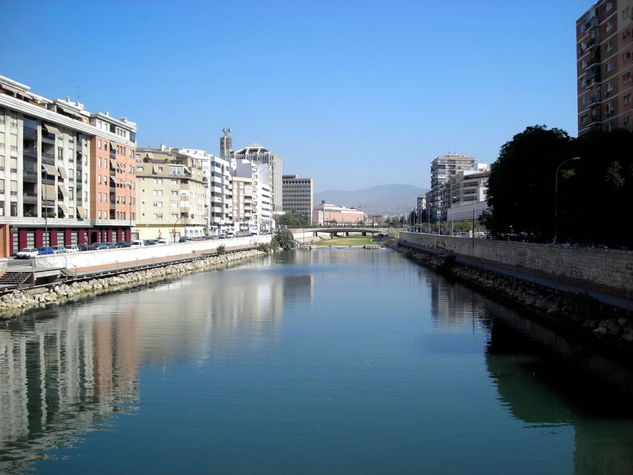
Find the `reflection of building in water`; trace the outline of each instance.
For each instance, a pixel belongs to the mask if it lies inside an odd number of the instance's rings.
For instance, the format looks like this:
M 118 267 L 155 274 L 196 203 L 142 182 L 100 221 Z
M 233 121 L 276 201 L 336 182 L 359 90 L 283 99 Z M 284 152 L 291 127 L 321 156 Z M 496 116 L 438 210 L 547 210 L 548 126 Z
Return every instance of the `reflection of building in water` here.
M 449 283 L 442 277 L 436 274 L 430 274 L 428 281 L 431 293 L 431 309 L 433 322 L 437 327 L 446 329 L 455 328 L 462 328 L 468 326 L 472 326 L 475 321 L 480 322 L 483 309 L 478 297 L 473 291 L 461 285 Z
M 123 404 L 138 401 L 136 337 L 133 318 L 106 319 L 102 320 L 90 318 L 80 307 L 73 313 L 66 313 L 67 316 L 42 321 L 18 323 L 19 329 L 0 330 L 0 472 L 7 470 L 18 470 L 25 465 L 42 457 L 41 451 L 59 446 L 71 436 L 87 430 L 94 422 L 107 418 Z
M 578 474 L 609 473 L 633 473 L 633 421 L 631 417 L 630 401 L 632 374 L 615 363 L 607 361 L 568 340 L 550 329 L 545 327 L 495 303 L 484 303 L 491 320 L 490 340 L 487 348 L 486 363 L 488 371 L 497 388 L 501 400 L 514 417 L 538 429 L 555 425 L 572 426 L 575 432 L 573 457 L 574 472 Z M 623 383 L 613 388 L 615 382 Z

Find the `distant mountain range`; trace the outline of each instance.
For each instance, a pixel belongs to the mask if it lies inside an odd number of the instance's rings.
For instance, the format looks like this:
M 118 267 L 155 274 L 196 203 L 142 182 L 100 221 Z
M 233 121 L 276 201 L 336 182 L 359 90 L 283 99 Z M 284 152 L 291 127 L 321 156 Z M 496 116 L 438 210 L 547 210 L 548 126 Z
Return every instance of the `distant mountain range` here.
M 368 213 L 382 215 L 393 215 L 407 212 L 416 207 L 416 198 L 424 193 L 428 190 L 416 186 L 401 184 L 390 184 L 388 185 L 379 185 L 365 189 L 353 191 L 323 191 L 314 195 L 314 204 L 320 204 L 322 200 L 330 204 L 342 205 L 348 207 L 355 206 Z

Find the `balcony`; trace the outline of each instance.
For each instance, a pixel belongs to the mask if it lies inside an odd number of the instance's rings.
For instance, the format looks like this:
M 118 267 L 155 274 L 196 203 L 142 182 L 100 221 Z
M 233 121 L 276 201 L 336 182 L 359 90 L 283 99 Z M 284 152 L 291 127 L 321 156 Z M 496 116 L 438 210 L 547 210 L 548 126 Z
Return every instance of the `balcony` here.
M 45 163 L 53 165 L 55 164 L 55 157 L 54 153 L 42 152 L 42 162 Z
M 23 194 L 23 203 L 28 204 L 37 204 L 38 198 L 38 197 L 37 193 L 25 192 Z
M 55 144 L 55 135 L 49 132 L 44 129 L 42 129 L 42 142 L 53 144 Z
M 26 139 L 36 140 L 37 138 L 37 129 L 33 127 L 31 127 L 24 125 L 23 128 L 23 137 Z

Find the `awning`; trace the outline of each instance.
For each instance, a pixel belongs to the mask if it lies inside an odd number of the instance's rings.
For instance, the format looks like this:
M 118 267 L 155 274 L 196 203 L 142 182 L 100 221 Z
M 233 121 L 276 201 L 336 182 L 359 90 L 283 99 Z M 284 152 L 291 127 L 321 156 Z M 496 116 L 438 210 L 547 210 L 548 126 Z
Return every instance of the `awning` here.
M 115 184 L 120 184 L 120 180 L 114 177 L 110 177 L 111 182 L 113 182 Z
M 62 166 L 58 166 L 59 175 L 64 179 L 68 178 L 65 168 Z
M 63 212 L 65 217 L 68 217 L 69 215 L 69 211 L 67 207 L 64 204 L 60 203 L 59 202 L 58 206 Z
M 115 159 L 110 159 L 110 165 L 111 167 L 116 169 L 117 167 L 117 163 Z
M 42 164 L 42 166 L 45 172 L 49 175 L 55 176 L 59 173 L 54 165 L 45 164 Z
M 57 195 L 54 185 L 44 184 L 42 184 L 42 199 L 48 201 L 53 201 L 56 199 Z
M 60 133 L 58 129 L 54 126 L 49 124 L 43 124 L 43 125 L 49 133 L 55 134 L 56 135 L 60 135 Z
M 77 208 L 76 208 L 80 218 L 85 219 L 86 219 L 87 214 L 85 208 L 84 210 L 83 206 L 77 206 Z
M 67 195 L 67 191 L 64 185 L 62 184 L 58 184 L 58 187 L 64 197 L 68 196 Z

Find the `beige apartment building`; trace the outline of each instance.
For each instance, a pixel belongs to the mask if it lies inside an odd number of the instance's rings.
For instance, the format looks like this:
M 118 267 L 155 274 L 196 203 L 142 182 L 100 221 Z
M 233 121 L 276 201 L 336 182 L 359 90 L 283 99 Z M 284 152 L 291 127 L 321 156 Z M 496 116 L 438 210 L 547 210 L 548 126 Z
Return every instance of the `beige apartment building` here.
M 200 161 L 165 147 L 159 148 L 138 148 L 136 155 L 136 178 L 137 182 L 136 223 L 133 233 L 140 239 L 164 239 L 170 241 L 177 240 L 181 237 L 186 236 L 194 238 L 207 234 L 206 201 L 206 180 Z
M 596 3 L 576 21 L 578 114 L 578 131 L 579 135 L 595 128 L 609 131 L 618 128 L 623 128 L 633 132 L 633 0 L 601 0 Z

